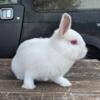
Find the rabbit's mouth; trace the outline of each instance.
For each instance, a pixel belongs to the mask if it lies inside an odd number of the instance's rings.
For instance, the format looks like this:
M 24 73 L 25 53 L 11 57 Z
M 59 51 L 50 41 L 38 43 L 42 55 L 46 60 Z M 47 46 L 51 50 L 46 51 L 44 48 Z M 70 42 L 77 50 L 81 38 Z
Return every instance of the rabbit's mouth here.
M 85 46 L 85 50 L 84 48 L 81 52 L 80 50 L 79 58 L 81 59 L 85 58 L 88 51 L 88 50 Z

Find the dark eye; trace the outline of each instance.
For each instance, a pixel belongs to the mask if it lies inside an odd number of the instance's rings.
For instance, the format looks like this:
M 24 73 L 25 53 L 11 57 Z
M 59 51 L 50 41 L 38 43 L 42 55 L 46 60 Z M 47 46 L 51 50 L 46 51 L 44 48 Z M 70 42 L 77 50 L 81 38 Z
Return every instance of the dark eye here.
M 71 44 L 76 45 L 77 44 L 77 40 L 71 40 L 70 42 Z

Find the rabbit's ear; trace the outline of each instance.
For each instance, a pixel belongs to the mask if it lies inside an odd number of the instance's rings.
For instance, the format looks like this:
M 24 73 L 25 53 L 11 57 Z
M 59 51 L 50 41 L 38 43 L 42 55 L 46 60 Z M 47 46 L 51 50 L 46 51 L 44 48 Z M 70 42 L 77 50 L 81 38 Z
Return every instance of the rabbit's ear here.
M 71 28 L 71 16 L 69 14 L 65 13 L 62 15 L 62 16 L 59 27 L 59 33 L 64 35 L 68 30 L 69 29 Z

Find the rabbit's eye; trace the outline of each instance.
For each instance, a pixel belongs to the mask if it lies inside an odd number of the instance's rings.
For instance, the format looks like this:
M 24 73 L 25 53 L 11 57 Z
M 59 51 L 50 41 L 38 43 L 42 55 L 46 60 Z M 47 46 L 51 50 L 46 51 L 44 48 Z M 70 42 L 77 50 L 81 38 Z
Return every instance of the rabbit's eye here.
M 70 42 L 71 44 L 76 45 L 77 44 L 77 40 L 71 40 Z

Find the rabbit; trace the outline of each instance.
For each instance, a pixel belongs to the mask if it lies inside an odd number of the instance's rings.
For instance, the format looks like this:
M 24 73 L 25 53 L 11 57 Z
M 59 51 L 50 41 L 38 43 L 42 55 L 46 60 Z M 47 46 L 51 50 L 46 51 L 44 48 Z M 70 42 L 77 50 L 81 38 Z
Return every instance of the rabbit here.
M 75 62 L 85 57 L 87 53 L 88 50 L 87 49 L 85 42 L 79 33 L 72 29 L 71 28 L 72 20 L 71 16 L 67 13 L 64 13 L 61 18 L 60 24 L 58 28 L 59 29 L 56 29 L 51 37 L 47 38 L 36 38 L 27 40 L 20 44 L 15 55 L 12 60 L 11 65 L 11 69 L 12 71 L 19 80 L 23 80 L 22 88 L 29 89 L 34 89 L 36 86 L 34 82 L 34 80 L 41 81 L 51 81 L 63 87 L 68 87 L 72 86 L 72 83 L 66 78 L 64 76 L 71 68 Z

